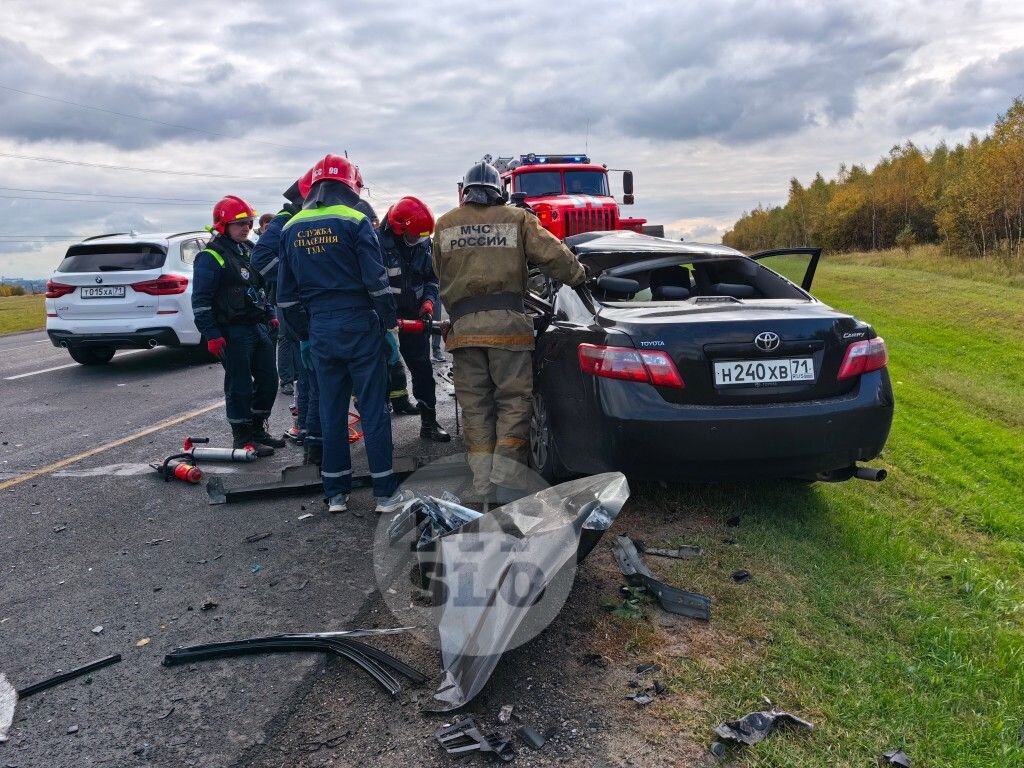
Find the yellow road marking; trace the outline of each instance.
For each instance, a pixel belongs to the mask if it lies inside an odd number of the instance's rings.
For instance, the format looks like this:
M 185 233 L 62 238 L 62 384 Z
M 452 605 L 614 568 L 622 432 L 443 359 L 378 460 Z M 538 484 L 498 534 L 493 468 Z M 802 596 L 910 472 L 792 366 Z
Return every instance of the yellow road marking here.
M 133 434 L 93 448 L 81 453 L 61 460 L 28 473 L 0 482 L 0 491 L 63 468 L 90 457 L 128 443 L 166 428 L 192 419 L 221 407 L 225 404 L 223 399 L 201 408 L 159 423 Z

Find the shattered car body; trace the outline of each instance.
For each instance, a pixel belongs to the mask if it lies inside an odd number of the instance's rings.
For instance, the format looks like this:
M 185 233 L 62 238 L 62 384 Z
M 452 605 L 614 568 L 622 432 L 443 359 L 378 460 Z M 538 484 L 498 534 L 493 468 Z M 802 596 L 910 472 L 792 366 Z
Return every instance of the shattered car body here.
M 400 591 L 409 565 L 415 564 L 431 597 L 430 605 L 419 610 L 437 630 L 443 670 L 428 711 L 450 711 L 465 705 L 484 687 L 503 653 L 534 638 L 556 618 L 571 590 L 577 563 L 611 525 L 630 493 L 622 473 L 606 473 L 547 488 L 482 515 L 459 507 L 449 500 L 444 505 L 407 491 L 403 508 L 385 525 L 389 557 L 375 556 L 381 593 L 398 595 L 394 603 L 408 602 Z
M 797 477 L 841 481 L 857 475 L 857 463 L 875 458 L 886 443 L 894 408 L 884 343 L 870 325 L 820 302 L 809 293 L 821 249 L 803 247 L 748 256 L 726 246 L 684 243 L 627 232 L 595 232 L 566 239 L 591 276 L 584 287 L 574 289 L 535 275 L 530 282 L 535 295 L 528 304 L 538 330 L 535 358 L 535 410 L 530 433 L 530 464 L 547 479 L 617 470 L 638 478 L 700 480 Z

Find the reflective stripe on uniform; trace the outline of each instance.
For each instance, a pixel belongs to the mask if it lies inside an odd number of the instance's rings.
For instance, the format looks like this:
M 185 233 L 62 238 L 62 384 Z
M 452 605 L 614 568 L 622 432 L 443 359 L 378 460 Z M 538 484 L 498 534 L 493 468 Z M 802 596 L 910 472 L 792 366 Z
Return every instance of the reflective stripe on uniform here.
M 265 277 L 269 271 L 275 267 L 280 261 L 279 257 L 274 257 L 265 267 L 263 270 L 260 270 L 260 275 Z
M 516 449 L 525 447 L 529 444 L 526 439 L 515 437 L 504 437 L 497 440 L 497 446 Z
M 277 306 L 282 309 L 288 308 L 296 305 L 300 303 L 297 301 L 291 301 L 289 302 L 278 302 Z
M 403 273 L 401 267 L 392 267 L 387 269 L 387 274 L 392 277 L 399 276 Z
M 194 313 L 197 313 L 207 311 L 212 311 L 212 306 L 201 306 L 193 308 Z
M 211 254 L 221 267 L 225 267 L 225 262 L 223 258 L 219 253 L 214 250 L 210 249 L 205 249 L 199 253 L 207 253 Z
M 456 336 L 450 336 L 445 345 L 449 351 L 460 347 L 471 346 L 532 346 L 535 340 L 533 335 L 500 335 L 482 334 L 468 335 L 464 334 Z
M 401 294 L 402 292 L 402 288 L 392 286 L 388 289 L 390 293 L 395 294 Z
M 353 208 L 343 205 L 334 205 L 322 207 L 305 209 L 296 214 L 284 225 L 283 229 L 287 230 L 297 223 L 314 221 L 322 219 L 338 218 L 361 222 L 366 218 L 365 214 Z
M 369 292 L 369 295 L 374 298 L 386 295 L 392 292 L 390 286 L 389 287 L 376 291 Z
M 349 470 L 342 471 L 336 472 L 331 472 L 321 471 L 321 477 L 337 478 L 353 474 L 351 469 Z
M 370 475 L 371 478 L 376 479 L 387 477 L 393 475 L 393 471 L 394 470 L 390 469 L 385 471 L 379 472 L 371 472 Z

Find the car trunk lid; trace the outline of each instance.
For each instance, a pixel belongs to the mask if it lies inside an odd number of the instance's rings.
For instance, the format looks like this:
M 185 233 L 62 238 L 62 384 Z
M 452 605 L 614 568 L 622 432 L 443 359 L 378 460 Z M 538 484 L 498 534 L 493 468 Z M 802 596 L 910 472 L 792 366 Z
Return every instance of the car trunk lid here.
M 870 328 L 852 317 L 814 301 L 772 300 L 728 301 L 643 304 L 620 304 L 602 307 L 601 320 L 627 334 L 637 348 L 665 351 L 672 359 L 685 383 L 684 389 L 658 388 L 664 398 L 671 402 L 708 405 L 782 403 L 839 396 L 849 391 L 856 382 L 836 380 L 846 347 L 871 335 Z

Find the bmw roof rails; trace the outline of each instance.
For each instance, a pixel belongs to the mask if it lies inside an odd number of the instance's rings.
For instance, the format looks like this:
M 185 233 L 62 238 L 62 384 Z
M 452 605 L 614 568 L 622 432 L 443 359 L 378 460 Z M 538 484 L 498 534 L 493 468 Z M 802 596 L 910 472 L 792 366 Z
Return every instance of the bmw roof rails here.
M 188 230 L 167 235 L 168 238 L 176 237 L 181 235 L 192 234 L 196 234 L 207 235 L 212 234 L 207 230 L 199 229 L 201 230 Z

